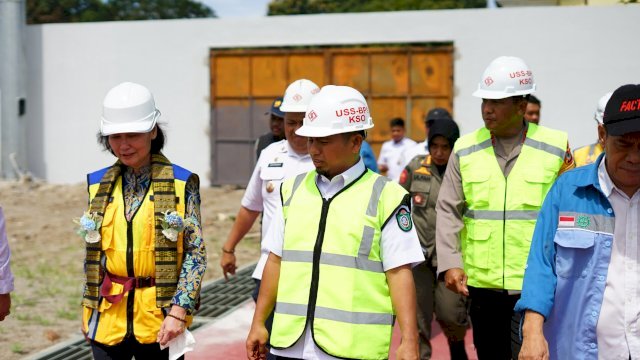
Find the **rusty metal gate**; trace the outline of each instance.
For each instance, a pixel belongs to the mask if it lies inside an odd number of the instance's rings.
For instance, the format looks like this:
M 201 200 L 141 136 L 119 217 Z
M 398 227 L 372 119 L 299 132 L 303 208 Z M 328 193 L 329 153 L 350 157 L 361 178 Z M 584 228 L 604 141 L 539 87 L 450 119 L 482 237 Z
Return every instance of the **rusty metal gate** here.
M 402 117 L 407 121 L 407 135 L 417 141 L 423 141 L 425 136 L 424 117 L 432 107 L 442 107 L 452 110 L 453 88 L 453 46 L 449 44 L 426 44 L 422 45 L 292 49 L 210 50 L 211 102 L 211 183 L 215 185 L 227 184 L 246 185 L 255 164 L 254 140 L 269 130 L 267 112 L 273 99 L 282 96 L 287 85 L 294 80 L 301 78 L 309 79 L 321 86 L 329 84 L 352 86 L 362 92 L 367 99 L 375 125 L 368 138 L 377 156 L 382 143 L 390 138 L 389 120 L 394 117 Z

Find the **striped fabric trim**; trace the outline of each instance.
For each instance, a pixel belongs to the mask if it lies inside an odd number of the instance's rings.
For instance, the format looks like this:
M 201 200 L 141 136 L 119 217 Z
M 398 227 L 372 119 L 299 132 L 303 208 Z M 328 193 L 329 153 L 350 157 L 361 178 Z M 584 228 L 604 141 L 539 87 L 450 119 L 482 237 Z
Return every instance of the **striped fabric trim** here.
M 346 255 L 325 253 L 323 252 L 320 258 L 320 264 L 335 266 L 379 273 L 384 273 L 383 265 L 382 262 L 371 260 L 366 257 L 355 257 Z M 283 250 L 282 261 L 309 263 L 313 263 L 313 251 L 289 250 Z
M 95 309 L 91 309 L 91 313 L 88 324 L 88 334 L 87 334 L 90 339 L 95 340 L 96 335 L 100 316 L 100 312 Z
M 290 196 L 289 197 L 283 205 L 284 206 L 289 206 L 295 192 L 300 185 L 304 179 L 306 177 L 307 173 L 303 173 L 298 175 L 297 175 L 294 181 Z
M 561 149 L 546 143 L 535 140 L 530 138 L 526 138 L 523 144 L 533 148 L 546 152 L 550 154 L 564 159 L 565 154 L 567 149 Z
M 614 233 L 615 218 L 612 216 L 588 214 L 587 213 L 569 212 L 559 212 L 559 216 L 573 218 L 572 225 L 568 222 L 564 224 L 559 222 L 558 227 L 560 229 L 576 229 L 589 230 L 595 232 L 610 234 Z
M 360 245 L 358 253 L 359 257 L 364 257 L 368 258 L 369 254 L 370 254 L 373 242 L 373 238 L 375 233 L 375 228 L 365 225 L 363 231 L 362 239 Z
M 536 220 L 538 216 L 539 211 L 535 210 L 511 210 L 507 211 L 497 210 L 467 210 L 463 216 L 472 219 L 495 220 Z
M 387 182 L 390 181 L 387 177 L 379 176 L 375 181 L 373 187 L 372 192 L 367 209 L 366 215 L 374 217 L 378 216 L 377 215 L 377 210 L 379 199 L 380 201 L 381 194 Z
M 372 325 L 394 325 L 394 314 L 361 312 L 352 312 L 324 307 L 319 306 L 315 308 L 314 318 L 319 319 L 324 319 L 333 321 L 353 324 Z M 281 314 L 299 316 L 307 316 L 307 305 L 278 302 L 276 305 L 275 312 Z
M 466 156 L 479 151 L 483 150 L 492 146 L 492 142 L 490 138 L 478 144 L 475 144 L 467 148 L 461 149 L 456 152 L 457 157 L 461 157 Z

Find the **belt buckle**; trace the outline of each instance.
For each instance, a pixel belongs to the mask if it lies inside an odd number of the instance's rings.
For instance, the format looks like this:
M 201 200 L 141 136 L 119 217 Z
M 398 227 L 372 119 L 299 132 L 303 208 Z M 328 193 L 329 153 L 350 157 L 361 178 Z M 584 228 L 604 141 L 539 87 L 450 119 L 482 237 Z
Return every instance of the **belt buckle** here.
M 149 286 L 151 282 L 151 277 L 149 276 L 145 277 L 140 277 L 136 278 L 136 288 L 149 287 Z

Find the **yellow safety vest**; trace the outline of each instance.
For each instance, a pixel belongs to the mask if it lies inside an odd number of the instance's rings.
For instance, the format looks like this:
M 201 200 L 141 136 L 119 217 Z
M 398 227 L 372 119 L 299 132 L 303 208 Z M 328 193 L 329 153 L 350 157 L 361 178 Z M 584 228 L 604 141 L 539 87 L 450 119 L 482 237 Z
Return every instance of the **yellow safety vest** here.
M 588 165 L 594 162 L 598 157 L 604 150 L 599 142 L 593 144 L 581 147 L 575 150 L 573 155 L 576 166 L 577 167 Z
M 459 139 L 455 144 L 454 151 L 459 159 L 463 190 L 466 203 L 466 209 L 463 215 L 464 227 L 460 235 L 465 272 L 468 276 L 468 284 L 474 287 L 521 290 L 526 261 L 538 212 L 549 189 L 555 180 L 562 165 L 567 145 L 567 134 L 529 123 L 527 133 L 518 158 L 509 175 L 505 177 L 496 159 L 490 132 L 484 127 Z
M 367 169 L 360 178 L 351 183 L 329 200 L 323 199 L 315 183 L 316 171 L 300 175 L 283 183 L 281 190 L 285 223 L 285 231 L 277 298 L 270 345 L 279 349 L 291 347 L 304 334 L 306 323 L 311 326 L 314 340 L 318 347 L 332 356 L 351 359 L 387 359 L 394 321 L 394 312 L 380 252 L 380 241 L 382 229 L 387 221 L 396 221 L 393 215 L 402 205 L 409 203 L 407 192 L 398 185 Z M 405 212 L 400 208 L 401 216 L 409 216 L 408 207 Z
M 147 193 L 130 224 L 126 221 L 122 185 L 122 177 L 118 177 L 104 215 L 101 230 L 101 241 L 107 271 L 111 274 L 128 277 L 127 256 L 128 249 L 132 249 L 131 256 L 135 277 L 155 277 L 155 229 L 153 198 L 153 186 L 150 185 Z M 159 329 L 165 317 L 162 309 L 156 306 L 156 286 L 143 288 L 137 288 L 125 295 L 119 303 L 113 304 L 101 298 L 98 309 L 94 309 L 84 306 L 82 323 L 83 331 L 88 338 L 106 345 L 117 345 L 130 335 L 135 335 L 137 341 L 143 344 L 155 343 Z M 184 219 L 185 207 L 184 197 L 186 181 L 191 173 L 174 165 L 174 183 L 177 196 L 176 210 Z M 103 170 L 88 175 L 90 202 L 96 195 Z M 181 269 L 183 254 L 183 234 L 180 232 L 177 243 L 178 261 L 178 269 Z M 110 294 L 122 293 L 123 285 L 114 282 Z M 188 324 L 192 322 L 192 316 L 187 316 Z

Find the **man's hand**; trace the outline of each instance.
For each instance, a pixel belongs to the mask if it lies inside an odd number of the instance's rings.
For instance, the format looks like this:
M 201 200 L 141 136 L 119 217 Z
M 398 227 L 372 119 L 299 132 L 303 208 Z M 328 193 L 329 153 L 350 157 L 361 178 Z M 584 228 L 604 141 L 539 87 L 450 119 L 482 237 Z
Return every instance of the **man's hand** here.
M 520 352 L 517 360 L 548 360 L 549 358 L 548 344 L 544 336 L 542 329 L 544 317 L 540 314 L 530 310 L 527 310 L 525 316 L 523 327 L 523 340 Z
M 164 320 L 162 324 L 159 332 L 157 336 L 157 341 L 160 345 L 164 346 L 170 341 L 185 331 L 185 323 L 171 316 L 167 316 Z M 169 315 L 170 314 L 180 319 L 186 319 L 186 310 L 178 305 L 172 305 Z
M 396 360 L 418 360 L 419 358 L 418 353 L 419 355 L 419 346 L 417 341 L 409 343 L 409 342 L 402 341 L 396 351 Z
M 268 351 L 266 347 L 266 344 L 268 340 L 269 334 L 266 328 L 263 323 L 257 323 L 255 321 L 251 328 L 247 338 L 246 343 L 247 359 L 252 360 L 262 360 L 266 359 L 267 353 Z
M 445 272 L 445 284 L 448 289 L 457 293 L 465 296 L 469 296 L 469 292 L 467 286 L 467 277 L 463 269 L 457 268 L 451 268 Z
M 237 268 L 236 263 L 236 259 L 235 254 L 223 251 L 222 252 L 220 263 L 225 280 L 228 280 L 228 276 L 227 274 L 235 275 L 236 270 Z
M 11 300 L 10 293 L 6 293 L 8 294 L 0 294 L 0 321 L 3 321 L 10 313 L 11 304 Z

